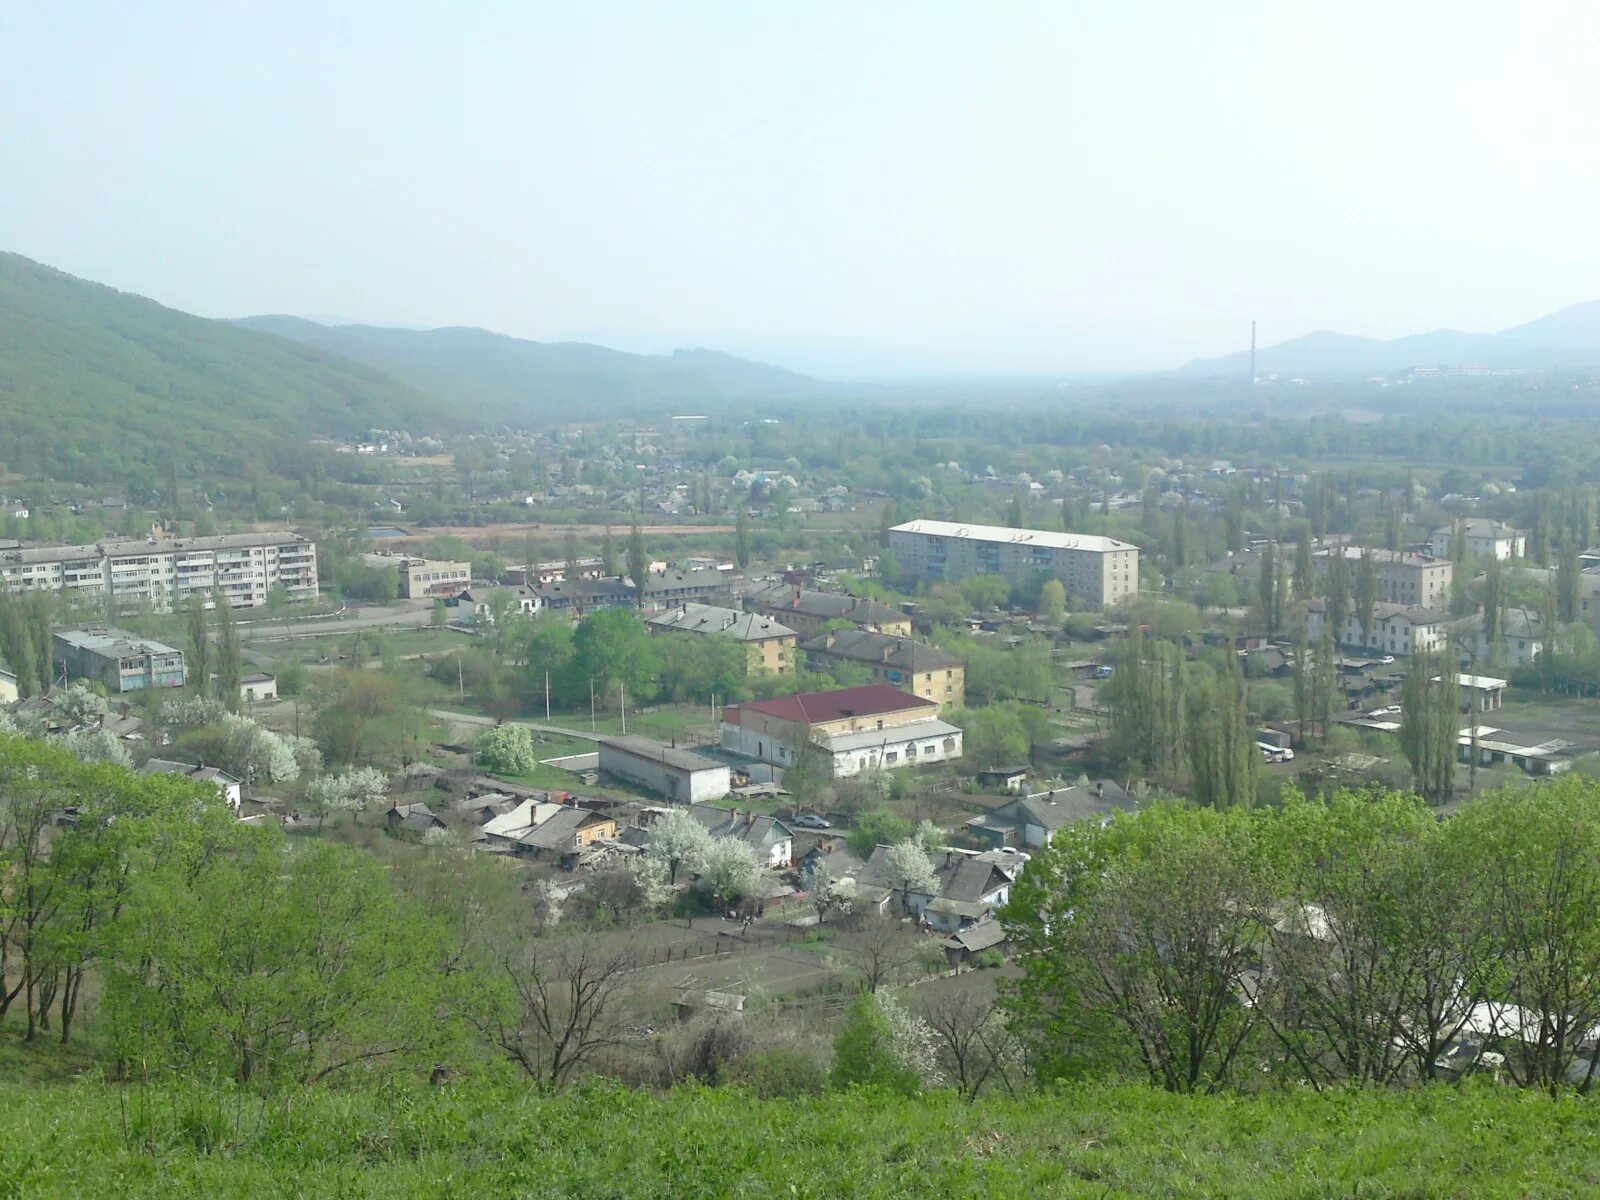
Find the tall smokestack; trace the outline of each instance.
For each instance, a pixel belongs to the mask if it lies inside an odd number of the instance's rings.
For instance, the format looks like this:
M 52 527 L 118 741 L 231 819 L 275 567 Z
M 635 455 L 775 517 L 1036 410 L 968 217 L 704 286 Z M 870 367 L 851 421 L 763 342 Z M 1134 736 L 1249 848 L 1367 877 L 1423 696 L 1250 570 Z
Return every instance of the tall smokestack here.
M 1256 367 L 1256 321 L 1252 319 L 1251 328 L 1250 359 L 1250 382 L 1253 386 L 1257 380 Z

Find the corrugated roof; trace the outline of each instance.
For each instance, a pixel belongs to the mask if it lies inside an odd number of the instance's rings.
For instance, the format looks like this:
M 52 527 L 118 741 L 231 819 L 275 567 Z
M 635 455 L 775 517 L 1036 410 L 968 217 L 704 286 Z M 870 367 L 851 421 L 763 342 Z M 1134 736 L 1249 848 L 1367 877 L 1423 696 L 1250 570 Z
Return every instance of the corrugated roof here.
M 918 519 L 890 528 L 890 533 L 908 533 L 994 543 L 1017 544 L 1047 548 L 1100 552 L 1138 549 L 1132 544 L 1103 536 L 961 523 L 922 519 Z

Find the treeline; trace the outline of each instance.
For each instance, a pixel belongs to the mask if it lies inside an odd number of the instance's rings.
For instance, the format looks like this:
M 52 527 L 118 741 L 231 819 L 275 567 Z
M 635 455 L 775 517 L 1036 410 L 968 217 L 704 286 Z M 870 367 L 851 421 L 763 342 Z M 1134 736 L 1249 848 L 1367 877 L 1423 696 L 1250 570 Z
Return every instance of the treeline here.
M 1481 1072 L 1531 1089 L 1590 1091 L 1600 1050 L 1600 829 L 1593 820 L 1600 784 L 1571 776 L 1555 783 L 1489 793 L 1443 823 L 1416 797 L 1369 789 L 1255 811 L 1171 805 L 1067 829 L 1029 862 L 1003 915 L 1023 970 L 1010 1009 L 1043 1078 L 1135 1075 L 1170 1091 L 1209 1092 L 1277 1080 L 1323 1088 L 1346 1082 L 1389 1087 Z

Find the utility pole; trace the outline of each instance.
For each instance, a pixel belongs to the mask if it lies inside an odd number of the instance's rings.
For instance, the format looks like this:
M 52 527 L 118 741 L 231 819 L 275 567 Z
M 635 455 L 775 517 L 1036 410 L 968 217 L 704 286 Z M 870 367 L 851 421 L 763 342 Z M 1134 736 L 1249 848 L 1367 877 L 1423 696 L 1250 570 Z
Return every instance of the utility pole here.
M 594 733 L 596 728 L 595 715 L 595 703 L 594 680 L 592 675 L 589 684 L 590 682 L 590 703 L 591 733 Z
M 624 737 L 627 732 L 626 725 L 626 702 L 625 683 L 619 680 L 619 706 L 621 725 L 621 732 Z
M 544 685 L 546 720 L 547 724 L 551 722 L 550 683 L 550 678 L 548 670 L 545 672 Z

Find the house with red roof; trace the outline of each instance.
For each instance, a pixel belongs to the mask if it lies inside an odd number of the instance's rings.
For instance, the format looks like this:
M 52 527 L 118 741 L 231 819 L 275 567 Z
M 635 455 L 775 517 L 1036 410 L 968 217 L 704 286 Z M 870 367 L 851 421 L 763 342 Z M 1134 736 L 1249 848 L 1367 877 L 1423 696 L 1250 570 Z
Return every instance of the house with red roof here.
M 893 769 L 960 758 L 962 751 L 962 729 L 938 719 L 939 704 L 884 683 L 859 687 L 798 694 L 724 708 L 719 741 L 723 751 L 780 767 L 791 766 L 804 747 L 814 747 L 827 757 L 837 778 L 875 769 Z

